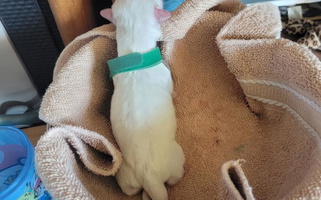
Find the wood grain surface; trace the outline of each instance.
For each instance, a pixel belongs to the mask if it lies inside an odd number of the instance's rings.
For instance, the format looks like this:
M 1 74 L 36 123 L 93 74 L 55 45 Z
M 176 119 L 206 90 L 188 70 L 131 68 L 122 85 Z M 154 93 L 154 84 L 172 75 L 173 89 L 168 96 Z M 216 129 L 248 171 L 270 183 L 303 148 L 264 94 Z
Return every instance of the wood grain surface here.
M 38 126 L 27 128 L 20 129 L 27 135 L 27 136 L 33 145 L 34 146 L 36 146 L 37 142 L 40 138 L 46 131 L 47 130 L 47 126 L 45 125 L 40 125 L 42 126 Z
M 58 28 L 60 32 L 63 41 L 65 45 L 69 44 L 74 38 L 90 30 L 96 26 L 95 22 L 94 11 L 92 3 L 92 0 L 48 0 Z

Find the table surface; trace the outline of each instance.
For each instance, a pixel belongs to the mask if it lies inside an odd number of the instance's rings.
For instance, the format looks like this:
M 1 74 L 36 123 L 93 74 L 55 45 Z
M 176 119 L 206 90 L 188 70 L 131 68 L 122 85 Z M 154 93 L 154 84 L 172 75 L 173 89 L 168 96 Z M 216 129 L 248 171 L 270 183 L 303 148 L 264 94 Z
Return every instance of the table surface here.
M 40 125 L 42 126 L 38 126 L 27 128 L 20 129 L 28 136 L 28 137 L 31 142 L 35 147 L 37 143 L 37 142 L 40 138 L 42 134 L 43 135 L 46 132 L 47 128 L 47 126 L 45 125 Z

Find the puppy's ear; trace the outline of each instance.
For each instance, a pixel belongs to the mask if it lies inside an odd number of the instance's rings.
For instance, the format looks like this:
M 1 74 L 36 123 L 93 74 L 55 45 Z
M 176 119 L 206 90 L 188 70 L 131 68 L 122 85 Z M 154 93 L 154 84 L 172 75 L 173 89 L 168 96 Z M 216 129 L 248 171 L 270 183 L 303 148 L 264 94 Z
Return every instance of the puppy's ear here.
M 114 24 L 116 24 L 116 22 L 113 16 L 112 9 L 108 8 L 109 9 L 105 9 L 100 12 L 100 15 L 108 20 Z
M 160 24 L 167 20 L 169 17 L 170 19 L 171 13 L 169 11 L 162 9 L 155 8 L 154 10 L 155 16 L 157 20 Z

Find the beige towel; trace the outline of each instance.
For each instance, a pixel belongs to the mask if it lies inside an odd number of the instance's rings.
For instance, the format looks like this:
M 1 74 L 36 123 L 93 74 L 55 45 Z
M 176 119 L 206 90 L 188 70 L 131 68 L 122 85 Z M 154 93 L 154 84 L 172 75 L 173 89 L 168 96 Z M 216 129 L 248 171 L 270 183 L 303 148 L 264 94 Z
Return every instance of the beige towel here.
M 186 0 L 163 26 L 164 35 L 160 44 L 164 58 L 170 65 L 173 75 L 177 97 L 174 99 L 178 123 L 177 139 L 184 149 L 189 167 L 189 171 L 179 183 L 168 188 L 170 199 L 181 200 L 236 199 L 321 199 L 321 151 L 320 146 L 321 120 L 321 65 L 318 59 L 307 49 L 287 40 L 277 38 L 281 30 L 278 8 L 269 4 L 258 4 L 246 8 L 237 0 Z M 122 194 L 113 176 L 121 163 L 121 155 L 113 138 L 109 120 L 110 99 L 112 94 L 112 82 L 108 77 L 107 60 L 116 56 L 115 27 L 110 24 L 93 30 L 75 39 L 62 53 L 56 64 L 53 82 L 47 90 L 41 106 L 40 117 L 53 126 L 39 141 L 36 148 L 36 166 L 40 176 L 55 199 L 113 199 L 118 200 L 141 199 L 140 194 L 130 197 Z

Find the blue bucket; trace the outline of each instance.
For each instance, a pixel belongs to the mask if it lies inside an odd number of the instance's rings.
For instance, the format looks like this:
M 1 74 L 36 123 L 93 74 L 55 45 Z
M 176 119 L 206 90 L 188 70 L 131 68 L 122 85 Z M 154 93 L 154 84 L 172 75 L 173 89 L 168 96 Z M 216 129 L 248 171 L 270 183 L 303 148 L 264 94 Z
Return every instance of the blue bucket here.
M 50 200 L 52 199 L 48 192 L 45 188 L 42 182 L 37 175 L 35 170 L 34 157 L 34 148 L 25 134 L 21 130 L 14 127 L 8 126 L 0 126 L 0 200 Z

